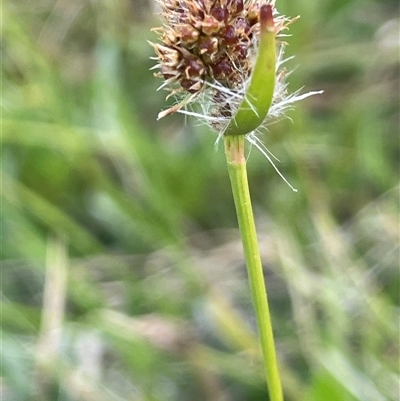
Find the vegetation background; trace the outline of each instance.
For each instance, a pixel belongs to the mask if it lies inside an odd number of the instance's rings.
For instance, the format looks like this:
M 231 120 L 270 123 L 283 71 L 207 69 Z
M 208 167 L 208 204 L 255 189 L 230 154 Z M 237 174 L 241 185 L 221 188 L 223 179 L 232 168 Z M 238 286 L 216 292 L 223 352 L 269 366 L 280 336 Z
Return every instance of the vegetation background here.
M 255 401 L 268 399 L 257 344 L 253 311 L 222 146 L 214 147 L 215 135 L 176 114 L 156 123 L 157 111 L 166 107 L 164 91 L 156 92 L 160 82 L 151 76 L 152 50 L 146 40 L 156 40 L 149 28 L 160 25 L 155 2 L 148 0 L 5 0 L 2 6 L 2 127 L 1 248 L 2 326 L 0 398 L 4 401 L 117 401 Z M 256 149 L 249 156 L 250 181 L 285 392 L 287 401 L 383 401 L 399 399 L 398 159 L 399 155 L 399 3 L 394 0 L 304 0 L 299 2 L 277 0 L 280 13 L 302 17 L 292 26 L 286 54 L 297 56 L 286 65 L 294 70 L 289 78 L 291 90 L 324 90 L 324 94 L 300 102 L 287 118 L 270 126 L 262 140 L 281 161 L 279 168 L 299 192 L 293 193 Z

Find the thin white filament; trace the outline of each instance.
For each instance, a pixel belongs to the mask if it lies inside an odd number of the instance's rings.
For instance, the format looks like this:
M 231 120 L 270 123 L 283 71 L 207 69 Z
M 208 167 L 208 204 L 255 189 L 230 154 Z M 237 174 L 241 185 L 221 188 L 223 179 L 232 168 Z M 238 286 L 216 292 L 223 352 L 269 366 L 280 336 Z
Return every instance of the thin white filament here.
M 264 150 L 266 149 L 262 142 L 257 142 L 256 137 L 250 134 L 250 135 L 245 136 L 248 141 L 248 142 L 255 146 L 267 159 L 281 178 L 294 192 L 298 192 L 298 190 L 291 185 L 283 175 L 277 167 L 273 161 L 268 153 L 270 153 L 271 152 Z

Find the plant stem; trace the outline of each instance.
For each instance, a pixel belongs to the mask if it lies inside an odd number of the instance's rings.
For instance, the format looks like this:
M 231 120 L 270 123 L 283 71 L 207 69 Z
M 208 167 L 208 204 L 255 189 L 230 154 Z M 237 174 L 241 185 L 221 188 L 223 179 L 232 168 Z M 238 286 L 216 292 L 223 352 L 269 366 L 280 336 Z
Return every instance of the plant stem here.
M 246 162 L 244 151 L 245 145 L 245 135 L 224 137 L 226 157 L 238 221 L 239 227 L 241 234 L 251 290 L 256 314 L 262 350 L 267 383 L 271 401 L 283 401 L 282 389 L 278 367 L 275 347 L 266 290 L 258 243 L 254 220 L 247 177 Z

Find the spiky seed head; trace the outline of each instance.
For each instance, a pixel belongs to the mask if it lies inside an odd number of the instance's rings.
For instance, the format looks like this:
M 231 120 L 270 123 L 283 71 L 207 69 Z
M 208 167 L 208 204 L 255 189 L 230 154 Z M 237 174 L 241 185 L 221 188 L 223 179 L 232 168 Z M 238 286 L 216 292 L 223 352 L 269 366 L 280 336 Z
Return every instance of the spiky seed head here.
M 256 0 L 159 0 L 165 22 L 163 28 L 155 28 L 161 43 L 152 44 L 159 59 L 157 67 L 161 70 L 155 75 L 168 81 L 167 89 L 174 94 L 181 92 L 188 92 L 196 96 L 203 90 L 207 82 L 221 85 L 232 90 L 239 88 L 248 79 L 252 69 L 252 59 L 259 32 L 259 10 L 262 3 Z M 285 24 L 277 23 L 277 34 L 284 28 Z
M 275 7 L 275 0 L 158 0 L 164 22 L 163 26 L 152 30 L 158 34 L 159 43 L 150 43 L 155 49 L 157 64 L 154 68 L 159 70 L 155 75 L 165 81 L 160 87 L 169 91 L 169 96 L 175 96 L 178 100 L 175 105 L 159 114 L 159 118 L 177 112 L 197 116 L 221 135 L 228 126 L 246 94 L 258 50 L 260 35 L 260 10 L 267 4 L 273 13 L 272 29 L 278 39 L 291 22 L 295 20 L 279 15 Z M 276 70 L 275 89 L 269 116 L 278 117 L 294 102 L 309 95 L 287 94 L 285 80 L 286 72 L 281 68 L 284 43 L 278 40 L 279 48 Z M 200 111 L 193 111 L 193 104 L 200 106 Z

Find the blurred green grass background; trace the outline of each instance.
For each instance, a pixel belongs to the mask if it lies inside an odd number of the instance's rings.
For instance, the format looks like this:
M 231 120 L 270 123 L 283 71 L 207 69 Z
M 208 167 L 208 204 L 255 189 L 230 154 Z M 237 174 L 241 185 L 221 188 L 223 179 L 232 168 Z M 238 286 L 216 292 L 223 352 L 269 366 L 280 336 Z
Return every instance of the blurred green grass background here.
M 1 218 L 2 354 L 0 396 L 3 401 L 105 400 L 164 401 L 268 401 L 257 344 L 254 317 L 222 146 L 214 148 L 215 135 L 178 115 L 156 122 L 157 111 L 165 107 L 164 94 L 155 90 L 160 83 L 150 73 L 152 50 L 146 40 L 156 40 L 149 28 L 160 25 L 154 2 L 143 0 L 88 1 L 76 0 L 10 0 L 2 3 L 2 79 Z M 292 26 L 286 54 L 297 56 L 288 63 L 290 88 L 325 91 L 296 105 L 286 119 L 271 125 L 262 140 L 280 160 L 279 168 L 299 192 L 293 194 L 256 149 L 250 153 L 248 169 L 286 399 L 290 401 L 382 401 L 399 399 L 398 160 L 399 156 L 399 2 L 386 0 L 299 1 L 277 0 L 280 13 L 302 17 Z

